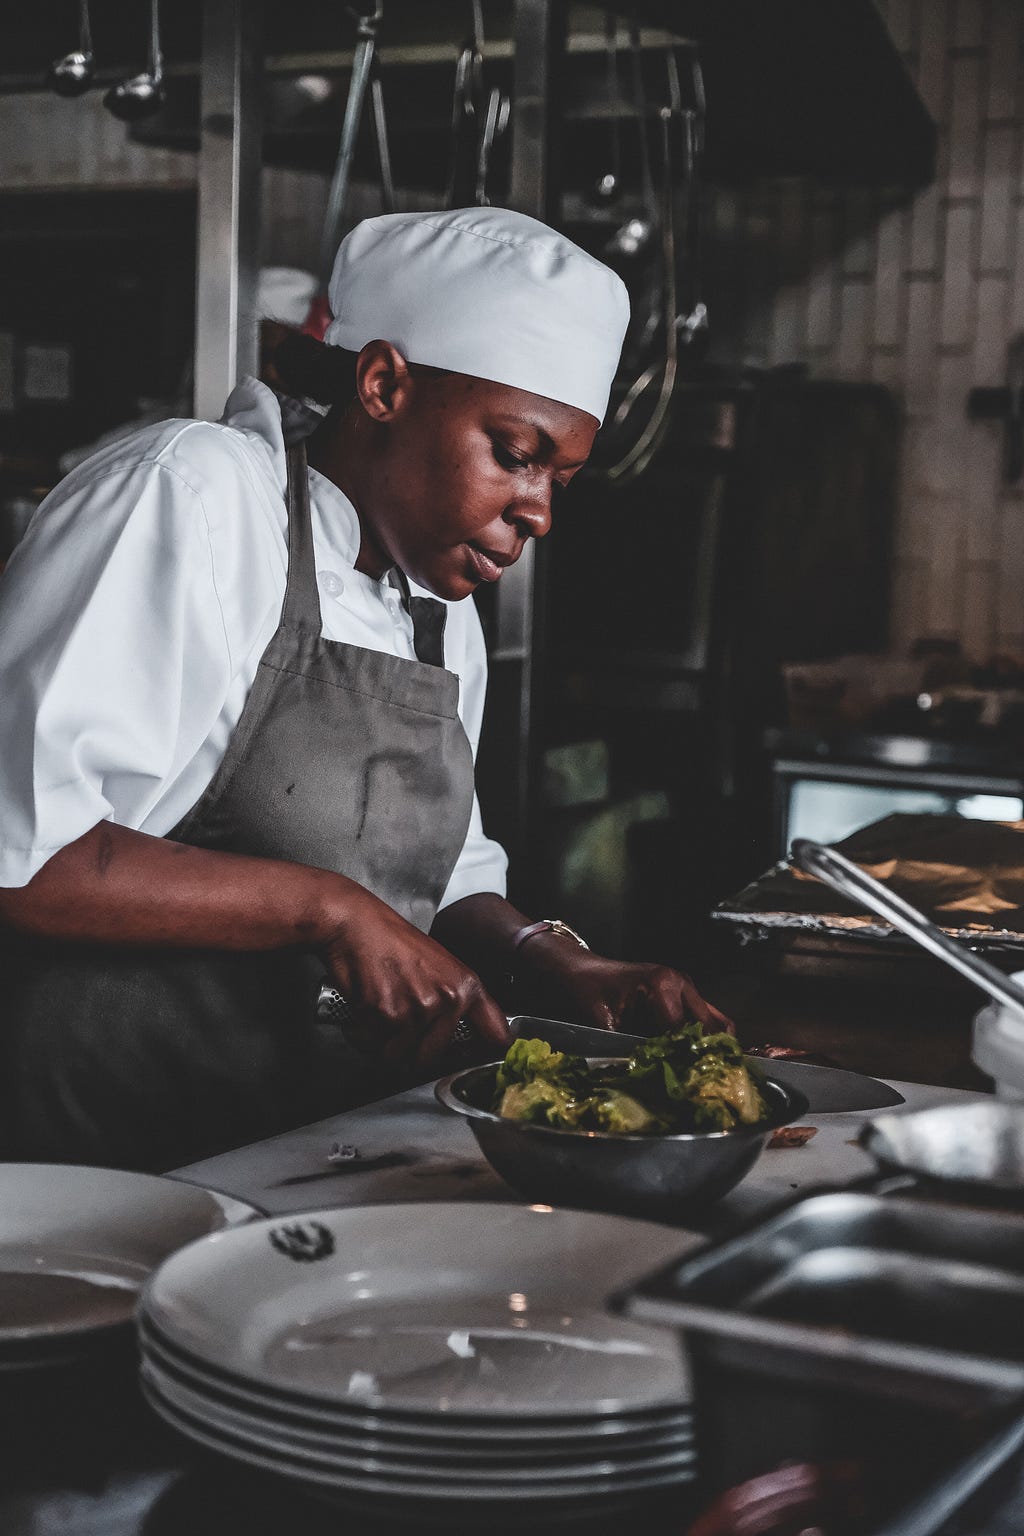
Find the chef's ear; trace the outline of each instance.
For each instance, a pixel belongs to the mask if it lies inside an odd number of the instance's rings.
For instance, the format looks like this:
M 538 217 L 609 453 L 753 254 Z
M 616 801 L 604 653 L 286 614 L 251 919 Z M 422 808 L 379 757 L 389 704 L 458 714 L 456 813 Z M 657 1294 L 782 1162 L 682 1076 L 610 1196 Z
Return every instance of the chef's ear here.
M 373 340 L 361 349 L 356 365 L 356 390 L 363 408 L 373 420 L 384 423 L 392 419 L 404 401 L 411 379 L 408 363 L 392 344 L 382 340 Z

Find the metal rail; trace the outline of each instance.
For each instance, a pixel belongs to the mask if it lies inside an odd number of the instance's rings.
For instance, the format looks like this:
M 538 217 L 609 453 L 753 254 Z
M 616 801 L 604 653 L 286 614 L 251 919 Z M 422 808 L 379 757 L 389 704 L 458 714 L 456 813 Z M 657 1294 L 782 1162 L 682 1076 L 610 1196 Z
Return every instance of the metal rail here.
M 204 0 L 201 83 L 201 138 L 198 171 L 198 230 L 194 413 L 210 420 L 220 416 L 226 398 L 239 376 L 259 372 L 259 317 L 257 313 L 262 130 L 261 6 L 253 0 Z
M 488 715 L 485 727 L 483 796 L 490 824 L 508 849 L 513 871 L 527 868 L 524 854 L 530 830 L 536 781 L 535 681 L 544 651 L 542 590 L 544 571 L 543 552 L 530 540 L 518 562 L 505 572 L 495 592 Z M 555 223 L 556 184 L 551 165 L 557 154 L 557 85 L 566 43 L 568 0 L 516 0 L 513 20 L 515 45 L 511 121 L 510 207 L 542 220 Z M 529 892 L 516 892 L 525 901 Z

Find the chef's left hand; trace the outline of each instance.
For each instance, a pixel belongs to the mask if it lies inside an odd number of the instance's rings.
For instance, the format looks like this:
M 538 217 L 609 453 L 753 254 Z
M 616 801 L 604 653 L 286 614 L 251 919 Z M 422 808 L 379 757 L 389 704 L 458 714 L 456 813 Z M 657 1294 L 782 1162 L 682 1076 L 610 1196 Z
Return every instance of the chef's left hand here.
M 669 1031 L 695 1016 L 707 1030 L 735 1032 L 732 1022 L 700 994 L 690 976 L 663 965 L 611 960 L 559 940 L 548 941 L 541 955 L 539 939 L 534 941 L 538 949 L 532 957 L 522 953 L 518 979 L 531 1008 L 548 1016 L 603 1029 L 649 1035 Z

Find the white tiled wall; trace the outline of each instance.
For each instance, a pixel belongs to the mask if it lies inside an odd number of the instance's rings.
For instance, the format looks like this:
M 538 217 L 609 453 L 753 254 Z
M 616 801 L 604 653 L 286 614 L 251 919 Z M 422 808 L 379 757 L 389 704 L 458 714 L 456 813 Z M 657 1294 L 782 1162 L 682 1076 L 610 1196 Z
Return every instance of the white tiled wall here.
M 98 91 L 69 101 L 41 92 L 0 95 L 0 191 L 46 192 L 97 189 L 108 191 L 179 189 L 195 184 L 197 156 L 133 143 L 125 126 L 104 109 Z M 316 267 L 317 244 L 327 197 L 327 178 L 310 172 L 266 168 L 263 177 L 263 260 L 268 264 Z
M 723 353 L 755 364 L 806 363 L 814 376 L 881 382 L 899 397 L 906 415 L 894 589 L 893 642 L 901 647 L 921 635 L 956 636 L 979 657 L 997 646 L 1024 649 L 1024 485 L 1008 486 L 1002 476 L 1002 428 L 999 423 L 967 421 L 967 392 L 975 385 L 1001 385 L 1005 378 L 1007 341 L 1024 327 L 1024 0 L 877 0 L 891 36 L 940 130 L 939 179 L 907 205 L 891 195 L 785 182 L 742 195 L 718 193 L 712 200 L 712 250 L 728 253 L 730 226 L 738 228 L 745 271 L 738 288 L 739 315 L 716 316 Z

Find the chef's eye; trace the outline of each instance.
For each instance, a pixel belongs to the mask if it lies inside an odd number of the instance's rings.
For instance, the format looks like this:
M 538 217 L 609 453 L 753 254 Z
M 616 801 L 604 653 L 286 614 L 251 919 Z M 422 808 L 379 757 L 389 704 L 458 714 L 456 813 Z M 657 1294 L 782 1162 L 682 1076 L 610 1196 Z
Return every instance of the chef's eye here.
M 508 470 L 524 469 L 529 467 L 529 460 L 511 450 L 498 440 L 492 438 L 492 446 L 494 458 L 500 466 Z

